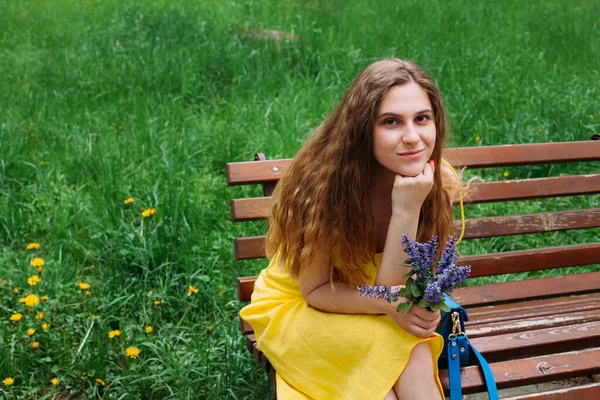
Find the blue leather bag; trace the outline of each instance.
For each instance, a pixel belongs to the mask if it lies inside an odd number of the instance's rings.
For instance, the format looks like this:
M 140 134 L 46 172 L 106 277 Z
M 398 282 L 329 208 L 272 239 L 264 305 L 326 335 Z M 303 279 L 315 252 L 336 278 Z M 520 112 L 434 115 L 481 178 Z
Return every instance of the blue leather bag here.
M 445 302 L 450 308 L 450 312 L 442 312 L 440 324 L 436 330 L 444 339 L 444 348 L 438 362 L 440 368 L 448 368 L 449 382 L 450 400 L 462 400 L 462 386 L 460 374 L 460 368 L 470 364 L 471 358 L 474 358 L 482 370 L 487 388 L 488 395 L 490 400 L 498 400 L 498 393 L 494 377 L 488 363 L 478 351 L 473 346 L 467 337 L 464 324 L 468 319 L 468 315 L 465 309 L 445 294 Z

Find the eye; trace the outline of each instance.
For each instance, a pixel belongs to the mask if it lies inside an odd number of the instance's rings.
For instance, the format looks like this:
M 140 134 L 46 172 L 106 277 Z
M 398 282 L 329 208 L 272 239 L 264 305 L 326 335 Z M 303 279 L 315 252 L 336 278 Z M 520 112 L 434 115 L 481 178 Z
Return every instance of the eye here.
M 416 122 L 421 123 L 426 123 L 431 120 L 431 117 L 429 115 L 423 114 L 424 115 L 420 115 L 415 118 Z
M 396 119 L 392 118 L 388 118 L 383 121 L 384 126 L 385 125 L 395 125 L 397 123 Z

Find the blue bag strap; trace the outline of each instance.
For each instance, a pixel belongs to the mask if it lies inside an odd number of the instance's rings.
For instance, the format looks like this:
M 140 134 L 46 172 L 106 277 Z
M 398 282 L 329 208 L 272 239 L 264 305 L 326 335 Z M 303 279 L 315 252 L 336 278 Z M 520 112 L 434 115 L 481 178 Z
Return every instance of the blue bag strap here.
M 460 374 L 460 360 L 457 340 L 455 336 L 450 338 L 448 344 L 447 348 L 448 368 L 449 382 L 450 396 L 450 400 L 462 400 L 462 386 Z
M 462 400 L 462 386 L 460 372 L 461 367 L 460 362 L 459 344 L 456 336 L 452 336 L 449 340 L 447 348 L 449 384 L 450 394 L 450 400 Z M 499 400 L 498 392 L 493 374 L 488 363 L 483 357 L 465 336 L 465 342 L 471 352 L 475 354 L 484 376 L 488 394 L 490 400 Z
M 475 348 L 466 337 L 466 342 L 470 349 L 475 355 L 483 373 L 486 384 L 488 395 L 490 400 L 498 400 L 499 398 L 498 391 L 496 385 L 495 379 L 488 363 L 485 359 Z

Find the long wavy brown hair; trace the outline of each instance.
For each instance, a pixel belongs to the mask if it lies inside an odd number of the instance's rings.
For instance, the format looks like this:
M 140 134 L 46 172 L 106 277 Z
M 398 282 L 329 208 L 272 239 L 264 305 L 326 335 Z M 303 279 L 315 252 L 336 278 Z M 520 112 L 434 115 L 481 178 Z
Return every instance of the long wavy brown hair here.
M 373 132 L 381 101 L 391 87 L 412 82 L 419 84 L 426 91 L 432 106 L 437 135 L 436 142 L 431 158 L 441 160 L 447 129 L 446 114 L 440 92 L 430 77 L 414 63 L 398 59 L 383 59 L 370 65 L 359 74 L 340 102 L 313 133 L 295 156 L 286 174 L 280 180 L 273 194 L 270 206 L 266 253 L 270 259 L 277 254 L 291 267 L 290 274 L 297 279 L 300 270 L 328 263 L 332 280 L 357 284 L 364 283 L 367 278 L 361 266 L 372 260 L 376 250 L 375 225 L 371 204 L 371 185 L 377 163 L 373 154 Z M 433 235 L 437 236 L 442 248 L 453 232 L 451 205 L 452 191 L 457 189 L 456 180 L 441 168 L 442 162 L 436 162 L 433 187 L 422 206 L 419 218 L 417 240 L 426 241 Z M 339 260 L 334 267 L 334 258 Z

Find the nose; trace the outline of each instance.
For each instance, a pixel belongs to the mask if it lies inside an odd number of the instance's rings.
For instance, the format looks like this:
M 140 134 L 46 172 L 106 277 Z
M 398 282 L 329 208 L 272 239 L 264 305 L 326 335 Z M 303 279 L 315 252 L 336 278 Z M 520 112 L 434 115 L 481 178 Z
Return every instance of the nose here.
M 417 131 L 417 127 L 412 123 L 408 123 L 406 127 L 405 131 L 402 136 L 401 139 L 403 143 L 408 145 L 417 143 L 420 139 L 420 135 Z

